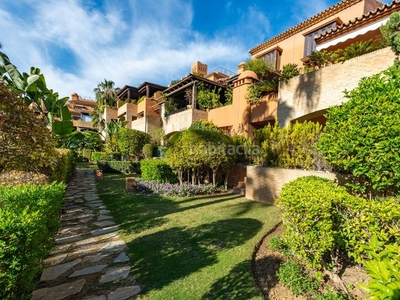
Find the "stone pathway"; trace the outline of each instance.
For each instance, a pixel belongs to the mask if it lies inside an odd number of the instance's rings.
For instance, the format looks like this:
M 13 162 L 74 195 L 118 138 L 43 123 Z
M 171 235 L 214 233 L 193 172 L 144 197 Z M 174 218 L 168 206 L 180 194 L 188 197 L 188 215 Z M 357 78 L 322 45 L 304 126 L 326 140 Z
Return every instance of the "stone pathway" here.
M 135 299 L 141 289 L 130 272 L 129 258 L 125 252 L 127 246 L 120 238 L 118 231 L 118 226 L 103 203 L 97 195 L 93 170 L 85 169 L 77 169 L 74 177 L 66 190 L 65 201 L 61 218 L 61 226 L 55 238 L 56 245 L 50 255 L 44 262 L 45 268 L 42 273 L 38 287 L 32 294 L 31 300 L 57 300 L 61 299 L 70 300 L 84 299 L 89 300 L 114 300 Z

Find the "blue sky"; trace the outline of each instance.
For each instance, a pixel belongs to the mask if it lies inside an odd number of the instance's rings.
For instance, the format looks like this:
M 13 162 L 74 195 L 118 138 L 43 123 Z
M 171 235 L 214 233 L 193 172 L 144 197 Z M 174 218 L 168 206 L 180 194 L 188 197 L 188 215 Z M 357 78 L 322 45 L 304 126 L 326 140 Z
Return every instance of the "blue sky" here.
M 209 71 L 222 67 L 236 73 L 237 65 L 250 57 L 248 51 L 252 48 L 307 18 L 335 4 L 339 0 L 283 0 L 279 1 L 265 0 L 245 1 L 241 0 L 97 0 L 0 0 L 0 26 L 2 50 L 18 68 L 20 72 L 28 72 L 31 66 L 39 67 L 46 78 L 48 87 L 59 92 L 61 96 L 69 96 L 75 92 L 85 98 L 94 98 L 93 90 L 97 84 L 105 79 L 114 81 L 117 88 L 126 85 L 138 86 L 145 81 L 166 85 L 173 80 L 182 78 L 189 73 L 191 64 L 198 60 L 207 64 Z M 390 4 L 390 0 L 382 1 Z

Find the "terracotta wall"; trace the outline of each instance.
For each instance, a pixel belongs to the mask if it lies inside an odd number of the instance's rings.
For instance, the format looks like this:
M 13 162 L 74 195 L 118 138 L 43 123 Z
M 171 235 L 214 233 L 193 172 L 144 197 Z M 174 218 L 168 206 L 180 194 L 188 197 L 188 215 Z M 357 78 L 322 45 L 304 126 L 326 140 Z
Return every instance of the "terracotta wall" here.
M 336 64 L 308 73 L 290 79 L 288 83 L 280 83 L 278 98 L 278 120 L 281 127 L 286 126 L 289 122 L 297 119 L 302 120 L 304 116 L 314 117 L 317 115 L 315 112 L 322 114 L 329 106 L 339 105 L 345 100 L 343 92 L 345 89 L 350 90 L 356 87 L 362 77 L 370 76 L 379 72 L 387 68 L 393 64 L 395 56 L 389 47 L 354 58 L 344 62 Z
M 283 185 L 300 177 L 313 175 L 333 180 L 337 180 L 336 174 L 327 172 L 322 172 L 301 170 L 293 169 L 271 168 L 256 166 L 247 166 L 246 198 L 257 201 L 273 205 L 274 201 L 278 198 Z

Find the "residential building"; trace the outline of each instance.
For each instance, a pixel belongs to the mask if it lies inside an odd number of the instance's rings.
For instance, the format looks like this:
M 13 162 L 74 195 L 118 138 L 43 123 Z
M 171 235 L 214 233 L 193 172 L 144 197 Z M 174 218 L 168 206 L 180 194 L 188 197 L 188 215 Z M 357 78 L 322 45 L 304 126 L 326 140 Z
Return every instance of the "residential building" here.
M 94 100 L 90 100 L 82 98 L 76 93 L 73 93 L 67 103 L 70 112 L 72 117 L 73 125 L 78 131 L 93 130 L 98 130 L 93 127 L 92 118 L 90 114 L 92 111 L 96 103 Z
M 240 63 L 236 74 L 221 69 L 208 73 L 208 66 L 200 62 L 194 63 L 191 67 L 191 73 L 182 79 L 167 87 L 145 82 L 139 87 L 126 86 L 118 93 L 120 101 L 117 108 L 107 108 L 104 114 L 104 121 L 115 119 L 128 121 L 127 127 L 148 132 L 157 128 L 162 128 L 167 136 L 187 128 L 194 122 L 200 120 L 211 121 L 228 133 L 252 136 L 253 130 L 278 121 L 281 126 L 285 126 L 291 122 L 309 120 L 324 124 L 326 120 L 324 115 L 330 106 L 339 105 L 346 100 L 342 91 L 353 89 L 362 77 L 369 76 L 387 68 L 393 63 L 394 55 L 389 48 L 384 48 L 346 61 L 309 72 L 304 72 L 286 82 L 280 82 L 278 92 L 265 95 L 258 104 L 247 104 L 248 86 L 259 81 L 255 73 L 245 69 L 245 63 Z M 272 65 L 277 73 L 287 64 L 296 64 L 301 68 L 309 63 L 311 51 L 342 49 L 354 42 L 372 39 L 379 41 L 381 37 L 379 27 L 386 23 L 391 13 L 400 10 L 400 1 L 395 1 L 391 4 L 385 4 L 376 0 L 343 0 L 314 16 L 262 43 L 249 51 L 252 58 L 262 58 Z M 200 100 L 205 90 L 213 93 L 212 98 L 219 100 L 210 106 L 206 106 Z

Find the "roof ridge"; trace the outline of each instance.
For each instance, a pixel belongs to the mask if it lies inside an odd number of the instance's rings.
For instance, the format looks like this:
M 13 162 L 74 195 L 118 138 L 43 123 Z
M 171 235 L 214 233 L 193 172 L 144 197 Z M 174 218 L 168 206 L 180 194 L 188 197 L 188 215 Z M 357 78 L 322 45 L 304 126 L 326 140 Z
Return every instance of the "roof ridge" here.
M 400 0 L 393 0 L 393 2 L 391 3 L 382 3 L 383 5 L 362 15 L 351 20 L 327 31 L 322 33 L 316 37 L 315 38 L 316 40 L 325 38 L 337 32 L 354 24 L 359 23 L 366 19 L 376 16 L 377 14 L 385 12 L 385 11 L 395 7 L 398 6 L 400 7 Z
M 268 48 L 272 44 L 281 41 L 286 38 L 299 32 L 308 26 L 315 24 L 319 22 L 324 18 L 331 16 L 337 12 L 345 9 L 359 2 L 364 0 L 343 0 L 333 5 L 311 17 L 294 26 L 272 38 L 249 50 L 249 53 L 253 55 L 255 53 L 261 50 Z

